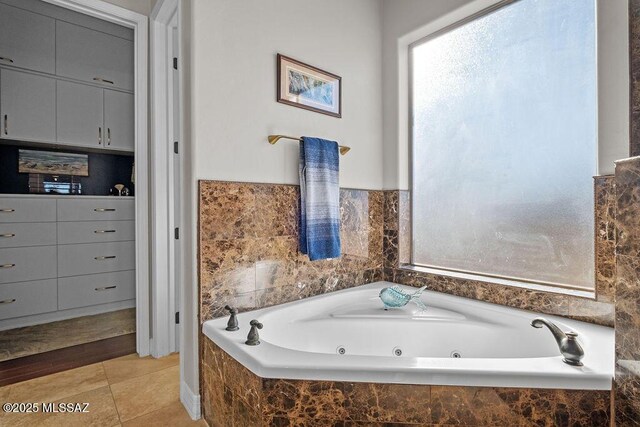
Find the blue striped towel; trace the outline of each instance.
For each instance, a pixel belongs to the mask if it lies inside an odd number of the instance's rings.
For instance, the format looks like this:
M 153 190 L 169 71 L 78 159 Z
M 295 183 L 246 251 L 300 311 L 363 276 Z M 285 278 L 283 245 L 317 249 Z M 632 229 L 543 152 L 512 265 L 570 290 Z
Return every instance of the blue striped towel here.
M 301 203 L 300 208 L 301 215 L 299 239 L 301 253 L 308 255 L 311 261 L 339 257 L 341 253 L 340 234 L 339 185 L 339 148 L 337 142 L 310 137 L 303 137 L 300 146 L 300 162 L 299 166 Z

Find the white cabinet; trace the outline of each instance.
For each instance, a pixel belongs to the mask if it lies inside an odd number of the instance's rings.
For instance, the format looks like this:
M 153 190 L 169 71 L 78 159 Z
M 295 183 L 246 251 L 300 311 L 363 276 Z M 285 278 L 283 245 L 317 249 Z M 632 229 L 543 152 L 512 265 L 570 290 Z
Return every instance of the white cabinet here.
M 29 140 L 43 142 L 56 142 L 56 83 L 54 79 L 37 75 L 5 69 L 1 69 L 0 74 L 0 115 L 1 121 L 0 138 L 11 139 Z
M 46 318 L 60 318 L 60 311 L 83 308 L 83 315 L 92 313 L 91 306 L 96 306 L 96 310 L 104 310 L 104 304 L 131 302 L 135 299 L 136 266 L 135 217 L 134 199 L 121 197 L 59 196 L 35 196 L 25 197 L 0 195 L 0 328 L 4 328 L 7 319 L 24 318 L 9 322 L 13 327 L 24 326 L 33 321 L 31 315 L 52 312 Z
M 0 64 L 8 65 L 53 74 L 55 70 L 55 20 L 51 18 L 0 3 Z
M 57 81 L 57 142 L 61 144 L 101 148 L 105 142 L 103 124 L 103 89 L 97 87 L 64 81 Z
M 134 87 L 134 53 L 132 41 L 61 21 L 56 21 L 56 71 L 57 75 L 94 83 L 103 83 L 104 85 L 133 91 Z
M 134 119 L 134 97 L 132 94 L 109 90 L 104 90 L 104 125 L 106 132 L 105 147 L 108 148 L 120 150 L 134 151 L 135 132 Z

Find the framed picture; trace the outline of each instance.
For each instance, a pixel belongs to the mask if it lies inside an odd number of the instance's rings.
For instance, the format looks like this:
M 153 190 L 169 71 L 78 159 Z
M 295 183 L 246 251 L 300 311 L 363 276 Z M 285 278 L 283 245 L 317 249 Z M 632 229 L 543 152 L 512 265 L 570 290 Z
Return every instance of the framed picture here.
M 280 54 L 277 54 L 277 101 L 286 104 L 341 118 L 341 77 L 293 59 Z
M 18 158 L 18 172 L 22 173 L 45 174 L 54 175 L 89 176 L 88 158 L 88 154 L 83 154 L 65 153 L 46 151 L 19 149 Z

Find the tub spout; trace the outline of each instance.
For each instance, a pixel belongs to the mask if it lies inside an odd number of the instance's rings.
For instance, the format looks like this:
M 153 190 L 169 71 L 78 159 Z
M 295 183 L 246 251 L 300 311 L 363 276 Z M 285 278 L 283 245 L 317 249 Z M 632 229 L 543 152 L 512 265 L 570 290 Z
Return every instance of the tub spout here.
M 563 361 L 568 364 L 575 366 L 581 366 L 584 364 L 580 361 L 584 356 L 584 351 L 577 340 L 578 334 L 571 331 L 565 333 L 561 330 L 553 323 L 541 317 L 534 319 L 531 323 L 531 327 L 540 328 L 544 325 L 551 331 L 558 345 L 560 351 L 563 356 Z

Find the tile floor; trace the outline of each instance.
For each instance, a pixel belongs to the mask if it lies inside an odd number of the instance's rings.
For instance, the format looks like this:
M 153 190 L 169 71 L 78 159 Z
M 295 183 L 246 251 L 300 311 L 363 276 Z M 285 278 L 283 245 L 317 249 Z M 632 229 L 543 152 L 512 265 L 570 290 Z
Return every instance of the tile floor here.
M 125 427 L 140 426 L 207 426 L 202 420 L 192 421 L 179 401 L 179 355 L 175 354 L 159 359 L 149 357 L 139 358 L 136 353 L 100 363 L 90 365 L 11 385 L 0 388 L 0 403 L 13 402 L 80 403 L 89 402 L 88 413 L 51 413 L 21 414 L 0 412 L 0 426 L 101 426 L 108 427 L 121 426 Z

